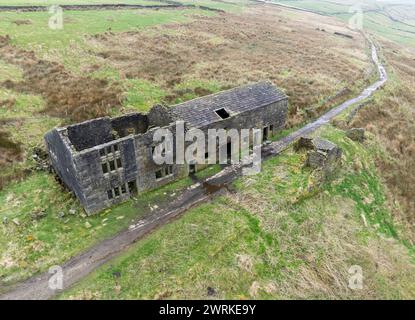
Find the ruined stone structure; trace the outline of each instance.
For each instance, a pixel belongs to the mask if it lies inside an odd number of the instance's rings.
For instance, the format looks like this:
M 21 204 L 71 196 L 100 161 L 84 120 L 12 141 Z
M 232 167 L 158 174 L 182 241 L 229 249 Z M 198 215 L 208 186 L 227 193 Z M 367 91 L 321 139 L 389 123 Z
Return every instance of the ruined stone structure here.
M 307 155 L 306 165 L 314 169 L 321 168 L 326 169 L 332 169 L 331 165 L 339 161 L 340 161 L 342 154 L 342 150 L 335 144 L 327 140 L 318 137 L 312 140 L 313 150 L 309 151 Z
M 87 213 L 93 213 L 129 198 L 131 194 L 150 189 L 156 188 L 200 169 L 203 165 L 188 164 L 158 165 L 153 161 L 153 151 L 156 145 L 153 141 L 154 131 L 160 128 L 170 129 L 175 138 L 175 122 L 179 120 L 184 121 L 185 130 L 196 128 L 206 131 L 211 128 L 220 129 L 239 129 L 262 128 L 265 140 L 284 126 L 288 107 L 288 100 L 285 94 L 268 82 L 259 82 L 199 98 L 167 108 L 159 105 L 155 106 L 146 114 L 134 113 L 114 118 L 104 117 L 61 128 L 56 128 L 45 135 L 46 144 L 52 166 L 66 186 L 77 196 Z
M 321 171 L 323 179 L 327 180 L 335 170 L 337 166 L 341 163 L 342 153 L 342 149 L 335 144 L 330 141 L 323 139 L 319 137 L 314 138 L 303 136 L 298 139 L 294 145 L 294 150 L 299 151 L 303 149 L 307 150 L 307 157 L 304 165 L 313 169 L 317 169 Z

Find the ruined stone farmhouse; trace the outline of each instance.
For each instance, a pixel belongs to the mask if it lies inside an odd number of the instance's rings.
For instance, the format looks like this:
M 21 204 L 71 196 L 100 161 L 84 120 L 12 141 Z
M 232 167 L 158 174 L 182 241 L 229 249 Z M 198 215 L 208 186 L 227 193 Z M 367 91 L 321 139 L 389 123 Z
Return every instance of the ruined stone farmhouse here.
M 175 128 L 176 121 L 184 121 L 185 129 L 197 128 L 205 132 L 209 129 L 242 129 L 261 128 L 265 140 L 284 126 L 288 107 L 288 97 L 269 82 L 260 82 L 206 96 L 169 107 L 155 105 L 147 114 L 133 113 L 114 118 L 105 117 L 95 119 L 61 128 L 55 128 L 45 135 L 46 144 L 52 166 L 62 181 L 76 196 L 89 214 L 98 211 L 127 199 L 133 194 L 146 190 L 156 188 L 201 169 L 203 165 L 188 164 L 158 165 L 153 161 L 153 151 L 157 144 L 153 140 L 154 130 L 161 128 L 170 129 L 176 139 Z

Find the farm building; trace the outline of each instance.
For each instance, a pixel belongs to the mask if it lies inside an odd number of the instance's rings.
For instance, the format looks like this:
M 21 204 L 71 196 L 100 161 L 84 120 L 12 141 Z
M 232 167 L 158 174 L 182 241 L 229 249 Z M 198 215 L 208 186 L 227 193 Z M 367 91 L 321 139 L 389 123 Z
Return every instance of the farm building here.
M 146 114 L 134 113 L 114 118 L 105 117 L 95 119 L 61 128 L 56 128 L 44 135 L 52 167 L 63 182 L 78 198 L 88 214 L 98 211 L 127 199 L 133 194 L 146 190 L 155 188 L 185 176 L 200 169 L 197 164 L 157 165 L 153 159 L 153 151 L 156 145 L 153 141 L 154 131 L 161 128 L 170 129 L 175 140 L 175 121 L 184 121 L 185 131 L 195 127 L 205 132 L 209 129 L 242 129 L 261 128 L 265 140 L 284 126 L 288 107 L 288 97 L 269 82 L 259 82 L 235 88 L 199 98 L 169 107 L 156 105 Z

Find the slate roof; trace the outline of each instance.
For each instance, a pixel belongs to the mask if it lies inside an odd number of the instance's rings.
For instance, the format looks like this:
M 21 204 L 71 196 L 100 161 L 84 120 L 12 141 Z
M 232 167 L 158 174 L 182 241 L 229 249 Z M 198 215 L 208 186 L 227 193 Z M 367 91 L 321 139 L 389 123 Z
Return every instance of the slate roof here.
M 214 111 L 224 107 L 231 116 L 240 113 L 262 107 L 281 100 L 287 99 L 287 96 L 280 90 L 267 81 L 256 83 L 239 87 L 202 97 L 172 106 L 171 111 L 175 118 L 187 122 L 190 127 L 201 127 L 222 120 Z

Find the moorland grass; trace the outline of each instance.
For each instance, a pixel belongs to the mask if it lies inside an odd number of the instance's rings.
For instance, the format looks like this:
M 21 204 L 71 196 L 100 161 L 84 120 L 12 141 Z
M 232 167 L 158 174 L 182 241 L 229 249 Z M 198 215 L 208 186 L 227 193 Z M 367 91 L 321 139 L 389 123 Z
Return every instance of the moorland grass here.
M 225 298 L 235 299 L 254 298 L 270 299 L 281 298 L 373 298 L 414 297 L 412 253 L 398 235 L 400 230 L 386 208 L 384 189 L 375 169 L 370 150 L 346 137 L 343 132 L 330 126 L 326 126 L 316 133 L 340 145 L 344 152 L 342 168 L 329 183 L 325 183 L 310 195 L 309 187 L 316 182 L 312 171 L 303 167 L 305 155 L 289 149 L 279 156 L 266 161 L 259 175 L 241 178 L 235 184 L 237 193 L 224 196 L 190 210 L 181 219 L 164 226 L 133 246 L 121 256 L 101 267 L 73 288 L 62 294 L 60 298 L 82 299 Z M 364 289 L 358 292 L 348 289 L 348 269 L 355 264 L 363 266 L 365 281 Z M 354 166 L 356 162 L 362 166 L 362 170 L 356 170 Z M 379 260 L 383 261 L 381 267 L 377 267 Z
M 189 178 L 180 180 L 155 190 L 141 193 L 140 196 L 113 207 L 93 216 L 87 217 L 84 213 L 77 200 L 57 183 L 51 175 L 42 172 L 32 174 L 21 182 L 12 183 L 0 192 L 0 201 L 2 205 L 0 211 L 0 241 L 1 247 L 0 258 L 0 277 L 2 285 L 7 285 L 47 269 L 50 265 L 62 263 L 74 255 L 88 248 L 94 244 L 116 233 L 125 228 L 134 220 L 150 212 L 150 207 L 156 204 L 160 205 L 163 201 L 168 201 L 170 197 L 191 184 L 192 182 Z

